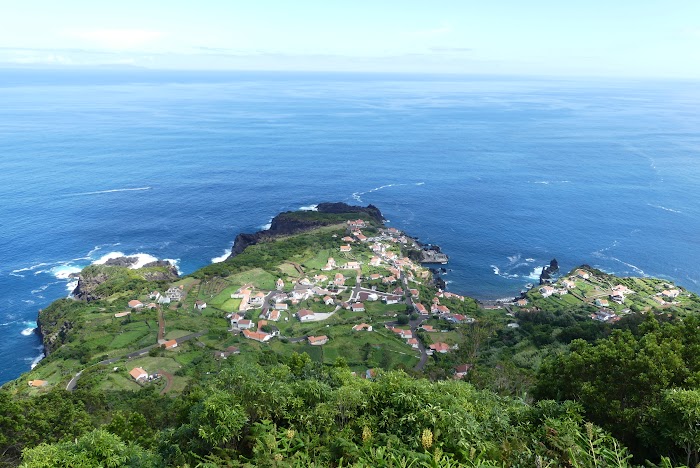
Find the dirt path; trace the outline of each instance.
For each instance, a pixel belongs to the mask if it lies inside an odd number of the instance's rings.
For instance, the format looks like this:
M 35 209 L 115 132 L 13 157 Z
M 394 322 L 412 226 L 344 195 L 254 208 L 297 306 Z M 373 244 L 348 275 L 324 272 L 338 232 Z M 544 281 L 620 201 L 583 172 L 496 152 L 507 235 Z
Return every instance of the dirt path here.
M 166 372 L 162 370 L 159 370 L 158 373 L 164 377 L 165 377 L 167 381 L 166 385 L 160 393 L 162 395 L 164 395 L 171 390 L 173 383 L 173 376 L 169 373 Z
M 165 328 L 165 322 L 162 309 L 159 306 L 158 311 L 158 317 L 159 327 L 157 341 L 160 344 L 164 342 Z

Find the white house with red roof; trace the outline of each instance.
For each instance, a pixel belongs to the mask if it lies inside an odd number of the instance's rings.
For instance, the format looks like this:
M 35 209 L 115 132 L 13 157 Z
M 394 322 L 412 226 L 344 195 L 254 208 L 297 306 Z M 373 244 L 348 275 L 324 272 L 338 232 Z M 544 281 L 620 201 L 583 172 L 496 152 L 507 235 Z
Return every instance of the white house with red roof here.
M 357 302 L 352 304 L 351 309 L 354 312 L 363 312 L 365 311 L 365 307 L 363 303 L 359 302 Z

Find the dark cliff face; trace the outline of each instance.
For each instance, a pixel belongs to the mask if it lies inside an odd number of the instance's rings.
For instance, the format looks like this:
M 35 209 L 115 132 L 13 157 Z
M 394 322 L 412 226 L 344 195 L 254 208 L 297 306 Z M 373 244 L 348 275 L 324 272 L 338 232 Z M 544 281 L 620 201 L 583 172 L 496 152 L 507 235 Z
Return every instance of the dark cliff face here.
M 238 235 L 235 239 L 230 258 L 234 257 L 244 251 L 247 247 L 276 237 L 297 234 L 330 224 L 334 224 L 338 220 L 331 222 L 319 219 L 299 217 L 299 212 L 283 212 L 274 217 L 268 230 L 260 231 L 253 233 L 243 233 Z M 380 225 L 383 221 L 383 217 L 379 209 L 371 204 L 366 207 L 349 205 L 344 203 L 332 203 L 328 202 L 318 204 L 316 213 L 335 214 L 363 213 L 367 215 L 374 221 Z

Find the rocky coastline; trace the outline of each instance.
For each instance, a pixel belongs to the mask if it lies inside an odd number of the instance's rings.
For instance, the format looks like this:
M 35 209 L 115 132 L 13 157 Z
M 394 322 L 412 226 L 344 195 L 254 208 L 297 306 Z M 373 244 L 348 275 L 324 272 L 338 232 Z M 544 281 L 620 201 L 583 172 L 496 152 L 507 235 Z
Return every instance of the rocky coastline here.
M 238 234 L 234 241 L 232 252 L 228 258 L 232 258 L 243 252 L 248 246 L 271 240 L 277 237 L 297 234 L 330 224 L 322 220 L 306 219 L 300 219 L 295 215 L 295 211 L 281 212 L 273 218 L 270 224 L 270 228 L 253 233 L 244 233 Z M 370 204 L 366 207 L 349 205 L 341 202 L 336 203 L 324 202 L 317 205 L 315 211 L 319 213 L 334 214 L 357 213 L 363 213 L 369 215 L 371 219 L 379 223 L 384 221 L 381 211 L 375 206 Z

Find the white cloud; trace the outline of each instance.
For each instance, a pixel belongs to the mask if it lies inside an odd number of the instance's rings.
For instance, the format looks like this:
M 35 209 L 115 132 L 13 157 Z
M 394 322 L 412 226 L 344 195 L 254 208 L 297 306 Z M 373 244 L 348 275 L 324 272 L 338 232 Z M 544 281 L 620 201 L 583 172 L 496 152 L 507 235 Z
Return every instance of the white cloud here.
M 127 29 L 96 29 L 92 30 L 72 30 L 65 32 L 68 36 L 89 41 L 91 45 L 95 45 L 110 49 L 120 50 L 137 48 L 143 45 L 156 40 L 162 37 L 163 33 L 158 31 Z

